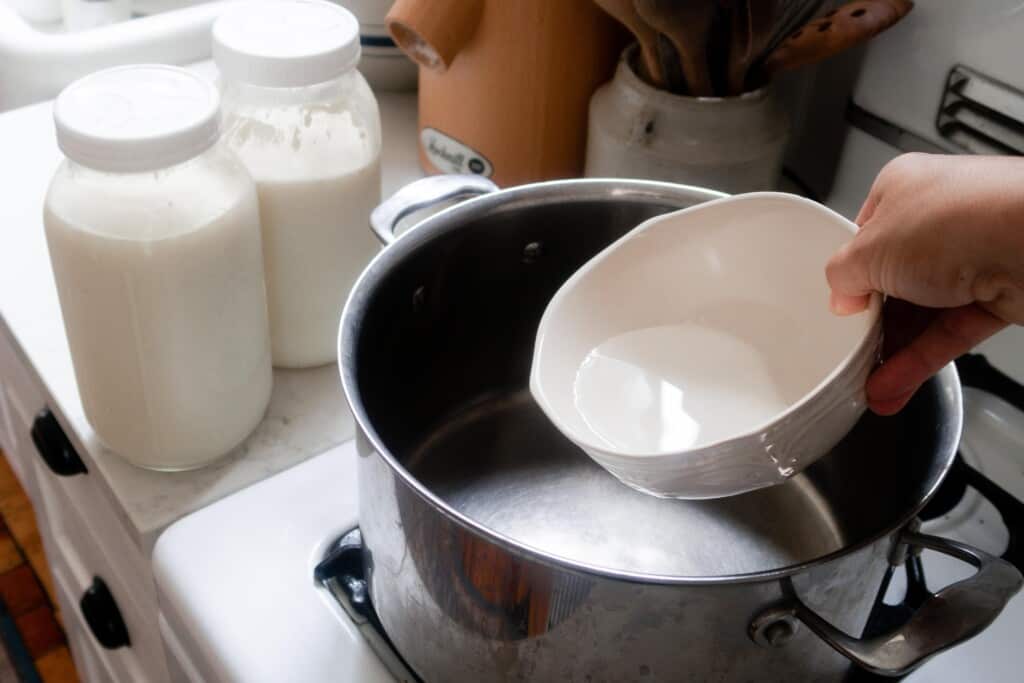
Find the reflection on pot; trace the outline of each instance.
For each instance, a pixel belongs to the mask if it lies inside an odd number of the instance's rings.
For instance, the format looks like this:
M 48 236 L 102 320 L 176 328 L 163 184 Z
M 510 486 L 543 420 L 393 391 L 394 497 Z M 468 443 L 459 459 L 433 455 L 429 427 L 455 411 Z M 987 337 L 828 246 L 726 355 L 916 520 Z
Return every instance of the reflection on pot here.
M 552 572 L 547 568 L 515 555 L 444 517 L 424 513 L 421 500 L 398 495 L 400 516 L 408 537 L 409 555 L 427 592 L 438 606 L 452 621 L 484 637 L 498 641 L 513 641 L 541 636 L 570 616 L 586 596 L 592 581 L 582 576 Z

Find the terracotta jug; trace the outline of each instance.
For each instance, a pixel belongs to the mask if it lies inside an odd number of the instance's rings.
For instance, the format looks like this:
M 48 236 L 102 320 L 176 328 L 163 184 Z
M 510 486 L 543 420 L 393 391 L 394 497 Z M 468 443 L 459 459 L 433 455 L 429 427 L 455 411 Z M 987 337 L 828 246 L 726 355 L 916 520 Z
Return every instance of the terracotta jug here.
M 626 43 L 623 30 L 590 0 L 397 0 L 387 16 L 387 26 L 396 43 L 420 65 L 419 105 L 420 161 L 427 173 L 481 173 L 503 186 L 581 175 L 583 169 L 589 99 L 597 87 L 611 77 L 619 50 Z

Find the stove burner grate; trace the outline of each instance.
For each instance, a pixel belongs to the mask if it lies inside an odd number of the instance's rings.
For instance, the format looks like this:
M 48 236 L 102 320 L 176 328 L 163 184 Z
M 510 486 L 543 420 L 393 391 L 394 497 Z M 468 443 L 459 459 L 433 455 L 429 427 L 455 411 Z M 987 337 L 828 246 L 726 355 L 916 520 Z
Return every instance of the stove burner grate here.
M 387 635 L 377 614 L 371 603 L 364 568 L 364 549 L 361 532 L 358 527 L 347 532 L 332 545 L 314 571 L 314 579 L 326 588 L 339 603 L 385 666 L 400 683 L 422 683 L 398 652 Z

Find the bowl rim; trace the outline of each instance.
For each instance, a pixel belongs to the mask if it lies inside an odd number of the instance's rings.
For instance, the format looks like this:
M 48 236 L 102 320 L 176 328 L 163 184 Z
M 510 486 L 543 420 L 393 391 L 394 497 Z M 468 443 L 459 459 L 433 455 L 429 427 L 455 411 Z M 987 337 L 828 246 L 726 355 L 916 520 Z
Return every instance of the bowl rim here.
M 620 459 L 624 462 L 676 458 L 683 456 L 701 457 L 727 446 L 758 438 L 799 411 L 811 401 L 821 396 L 843 374 L 850 371 L 853 364 L 865 350 L 865 346 L 877 344 L 880 328 L 882 296 L 876 292 L 870 296 L 868 308 L 864 312 L 853 315 L 868 315 L 869 320 L 860 336 L 840 362 L 810 390 L 769 419 L 755 426 L 695 447 L 647 452 L 621 450 L 602 443 L 596 443 L 567 428 L 564 420 L 552 404 L 541 380 L 540 370 L 546 332 L 556 309 L 578 282 L 605 260 L 625 242 L 661 223 L 670 221 L 680 216 L 714 208 L 721 205 L 766 200 L 787 202 L 815 211 L 847 229 L 854 236 L 859 229 L 857 225 L 840 214 L 824 205 L 801 196 L 783 192 L 765 191 L 730 195 L 653 217 L 643 222 L 609 245 L 584 264 L 565 281 L 548 303 L 538 327 L 530 369 L 529 389 L 534 399 L 547 417 L 561 433 L 588 452 L 594 451 L 613 460 Z M 772 464 L 770 460 L 766 460 L 766 467 Z

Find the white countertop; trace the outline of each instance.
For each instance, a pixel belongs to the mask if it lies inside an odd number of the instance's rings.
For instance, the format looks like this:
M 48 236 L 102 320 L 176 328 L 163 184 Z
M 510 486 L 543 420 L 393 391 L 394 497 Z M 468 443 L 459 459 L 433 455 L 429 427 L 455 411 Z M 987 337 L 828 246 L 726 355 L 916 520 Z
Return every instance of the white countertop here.
M 342 394 L 335 365 L 304 371 L 275 371 L 273 392 L 267 415 L 255 432 L 234 452 L 213 466 L 185 473 L 159 473 L 135 468 L 108 451 L 98 440 L 84 416 L 75 381 L 42 226 L 42 207 L 47 185 L 60 160 L 51 117 L 51 103 L 47 102 L 0 114 L 0 149 L 4 150 L 0 170 L 0 185 L 4 199 L 0 204 L 0 333 L 9 332 L 46 388 L 49 401 L 90 471 L 98 474 L 140 548 L 148 555 L 158 534 L 172 522 L 223 497 L 325 451 L 352 437 L 353 425 Z M 382 155 L 384 197 L 421 175 L 417 162 L 415 94 L 378 93 L 382 117 L 384 145 Z M 213 68 L 207 62 L 194 68 L 208 74 Z

